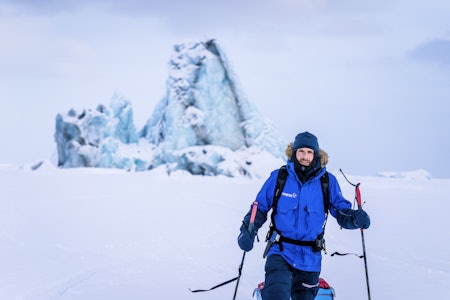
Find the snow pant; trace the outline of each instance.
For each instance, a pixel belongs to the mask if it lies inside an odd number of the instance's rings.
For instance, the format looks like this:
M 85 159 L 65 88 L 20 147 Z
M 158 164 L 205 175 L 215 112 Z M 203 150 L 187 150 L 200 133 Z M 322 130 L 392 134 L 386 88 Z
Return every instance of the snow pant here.
M 314 300 L 315 297 L 319 289 L 319 278 L 320 272 L 307 272 L 296 269 L 289 265 L 281 255 L 272 255 L 267 258 L 265 266 L 265 284 L 262 293 L 263 300 L 289 300 L 290 298 L 293 300 Z

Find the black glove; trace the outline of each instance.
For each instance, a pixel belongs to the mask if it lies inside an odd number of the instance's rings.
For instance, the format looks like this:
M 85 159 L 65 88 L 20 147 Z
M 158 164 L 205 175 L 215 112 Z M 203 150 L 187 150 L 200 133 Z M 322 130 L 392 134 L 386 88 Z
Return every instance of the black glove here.
M 258 229 L 263 225 L 267 218 L 265 214 L 261 210 L 257 210 L 252 231 L 250 233 L 248 229 L 250 223 L 251 209 L 244 218 L 243 222 L 240 228 L 240 233 L 238 237 L 238 243 L 240 248 L 245 251 L 250 251 L 253 247 L 254 239 L 257 234 Z
M 356 210 L 348 209 L 344 209 L 340 211 L 339 212 L 337 218 L 338 224 L 342 227 L 346 229 L 356 229 L 358 228 L 365 229 L 369 228 L 370 224 L 370 218 L 366 212 L 364 210 L 360 209 Z

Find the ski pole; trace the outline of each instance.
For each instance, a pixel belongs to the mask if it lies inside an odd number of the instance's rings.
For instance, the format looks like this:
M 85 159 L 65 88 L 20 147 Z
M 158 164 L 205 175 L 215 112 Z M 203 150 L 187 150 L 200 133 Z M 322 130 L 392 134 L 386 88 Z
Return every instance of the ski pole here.
M 254 222 L 256 215 L 258 203 L 257 201 L 254 201 L 250 218 L 250 222 L 248 228 L 249 233 L 251 234 L 254 226 Z M 239 271 L 238 275 L 235 289 L 233 299 L 234 300 L 236 299 L 237 292 L 241 275 L 246 253 L 244 250 L 240 266 L 239 267 Z
M 239 267 L 239 272 L 238 276 L 224 282 L 216 285 L 211 288 L 207 289 L 197 289 L 195 290 L 189 289 L 192 293 L 203 292 L 205 292 L 210 291 L 230 283 L 237 280 L 236 288 L 235 288 L 233 300 L 235 300 L 239 283 L 239 282 L 242 272 L 246 251 L 244 251 L 240 266 Z M 256 215 L 258 203 L 259 202 L 255 201 L 253 203 L 252 213 L 251 211 L 250 221 L 248 229 L 249 233 L 251 233 L 253 229 L 254 225 L 254 222 Z
M 364 262 L 366 279 L 368 298 L 369 300 L 371 299 L 369 281 L 368 271 L 367 260 L 365 245 L 364 230 L 361 228 L 360 230 L 361 234 L 363 253 Z M 340 171 L 349 184 L 350 184 L 355 187 L 355 199 L 357 203 L 358 209 L 358 210 L 362 210 L 362 202 L 360 190 L 359 185 L 360 187 L 360 183 L 354 184 L 350 182 L 341 169 L 340 170 Z
M 366 280 L 367 286 L 368 298 L 369 300 L 371 299 L 370 292 L 369 280 L 367 263 L 367 259 L 365 245 L 364 231 L 362 228 L 360 229 L 362 242 L 363 254 L 365 269 Z M 361 210 L 362 210 L 362 203 L 360 189 L 359 190 L 360 183 L 357 183 L 355 187 L 356 200 L 358 205 L 358 209 Z

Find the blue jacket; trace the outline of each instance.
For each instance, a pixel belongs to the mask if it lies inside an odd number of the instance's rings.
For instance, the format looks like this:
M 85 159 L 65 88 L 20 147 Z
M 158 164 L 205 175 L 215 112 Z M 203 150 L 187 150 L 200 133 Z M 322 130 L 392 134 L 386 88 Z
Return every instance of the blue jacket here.
M 298 178 L 294 170 L 293 162 L 289 161 L 286 166 L 288 174 L 283 191 L 278 201 L 277 212 L 274 217 L 276 225 L 282 236 L 296 240 L 313 241 L 322 233 L 325 220 L 324 203 L 320 178 L 327 170 L 323 166 L 318 175 L 303 183 Z M 321 251 L 313 252 L 311 246 L 300 246 L 288 243 L 283 243 L 283 251 L 281 251 L 278 244 L 273 244 L 269 251 L 268 256 L 278 254 L 284 257 L 287 262 L 295 268 L 305 271 L 320 272 L 321 268 Z M 257 195 L 258 209 L 267 216 L 267 214 L 271 209 L 279 170 L 274 170 L 266 181 Z M 329 173 L 329 182 L 330 214 L 336 218 L 338 211 L 352 207 L 351 203 L 343 197 L 338 183 L 335 176 Z

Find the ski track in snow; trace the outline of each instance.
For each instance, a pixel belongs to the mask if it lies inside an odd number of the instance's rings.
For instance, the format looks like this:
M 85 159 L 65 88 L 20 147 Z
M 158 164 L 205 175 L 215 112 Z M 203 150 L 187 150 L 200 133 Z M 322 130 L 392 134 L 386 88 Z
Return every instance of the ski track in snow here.
M 68 280 L 65 281 L 60 284 L 55 288 L 53 288 L 49 289 L 55 292 L 50 293 L 48 298 L 51 299 L 56 299 L 60 298 L 70 290 L 77 286 L 81 285 L 82 284 L 88 280 L 93 276 L 95 275 L 96 271 L 89 271 L 87 272 L 81 273 L 74 276 Z

